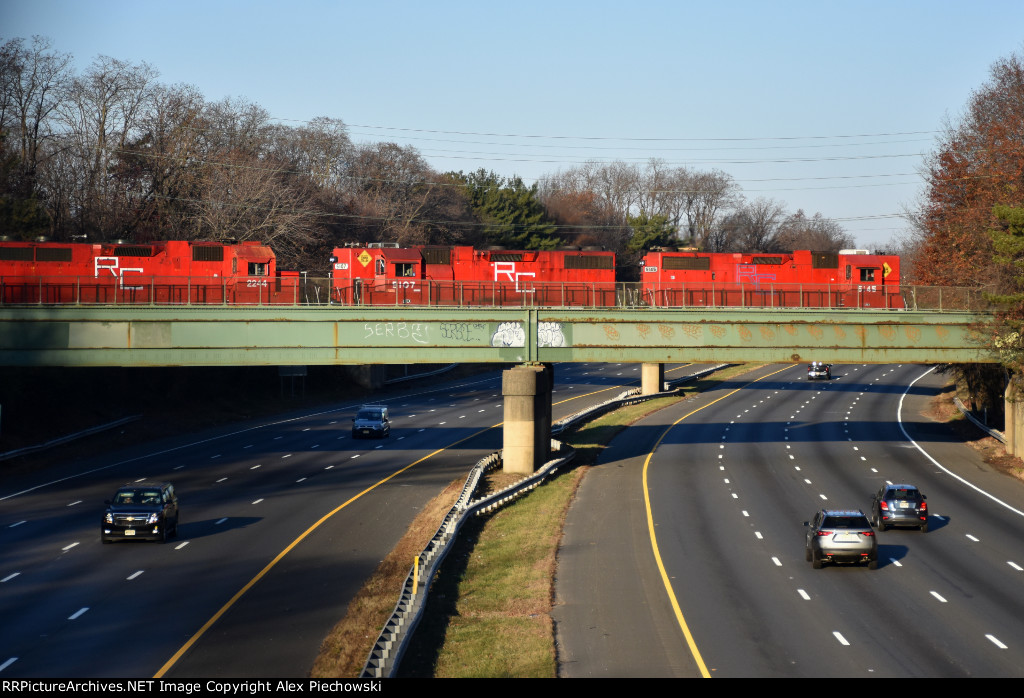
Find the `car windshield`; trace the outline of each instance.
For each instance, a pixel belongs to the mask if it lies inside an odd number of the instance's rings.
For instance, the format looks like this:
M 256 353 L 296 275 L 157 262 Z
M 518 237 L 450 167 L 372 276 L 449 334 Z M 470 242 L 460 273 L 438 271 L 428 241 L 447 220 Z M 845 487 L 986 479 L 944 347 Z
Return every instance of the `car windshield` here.
M 118 492 L 114 500 L 116 504 L 159 504 L 161 501 L 160 492 L 151 490 L 123 490 Z
M 369 411 L 362 411 L 357 414 L 357 419 L 364 420 L 380 420 L 381 417 L 379 412 Z

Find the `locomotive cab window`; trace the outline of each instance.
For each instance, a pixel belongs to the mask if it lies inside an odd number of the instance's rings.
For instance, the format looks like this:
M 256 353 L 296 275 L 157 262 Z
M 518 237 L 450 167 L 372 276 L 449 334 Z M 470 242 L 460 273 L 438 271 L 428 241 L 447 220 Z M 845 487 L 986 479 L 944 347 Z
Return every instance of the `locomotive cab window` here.
M 386 273 L 386 264 L 384 258 L 378 258 L 376 265 L 376 274 L 379 276 L 384 276 Z
M 859 268 L 860 276 L 860 282 L 874 282 L 876 269 L 872 268 Z
M 395 263 L 395 271 L 394 276 L 400 278 L 414 278 L 417 276 L 416 271 L 415 264 L 409 263 Z
M 268 264 L 266 263 L 248 262 L 248 272 L 249 276 L 268 276 Z

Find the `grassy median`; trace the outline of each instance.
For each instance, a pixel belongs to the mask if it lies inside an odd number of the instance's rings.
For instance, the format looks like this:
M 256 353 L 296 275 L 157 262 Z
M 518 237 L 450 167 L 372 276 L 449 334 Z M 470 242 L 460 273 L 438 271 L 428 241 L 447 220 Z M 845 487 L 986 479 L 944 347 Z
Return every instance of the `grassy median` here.
M 751 370 L 752 366 L 737 366 L 722 370 L 689 386 L 678 396 L 661 398 L 623 408 L 597 418 L 563 439 L 578 451 L 574 463 L 526 496 L 491 515 L 468 522 L 433 583 L 425 615 L 399 670 L 402 677 L 554 677 L 557 673 L 553 628 L 550 616 L 557 549 L 565 516 L 580 480 L 615 435 L 643 417 L 695 394 L 711 389 L 723 380 Z M 462 483 L 456 480 L 422 511 L 406 536 L 350 605 L 348 613 L 325 641 L 311 675 L 315 677 L 356 677 L 393 607 L 414 555 L 422 550 L 459 493 Z M 489 490 L 502 489 L 511 479 L 498 470 L 488 478 Z

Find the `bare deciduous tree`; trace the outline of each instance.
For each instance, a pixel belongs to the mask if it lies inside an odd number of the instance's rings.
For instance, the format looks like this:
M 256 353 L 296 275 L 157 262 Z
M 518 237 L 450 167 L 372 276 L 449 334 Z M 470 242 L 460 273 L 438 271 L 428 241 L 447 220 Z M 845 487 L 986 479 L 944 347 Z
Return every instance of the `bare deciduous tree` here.
M 205 102 L 198 90 L 189 84 L 169 87 L 159 86 L 154 90 L 150 110 L 140 122 L 141 138 L 122 151 L 122 161 L 129 164 L 134 160 L 138 163 L 134 170 L 140 172 L 140 181 L 134 184 L 139 193 L 138 222 L 147 237 L 189 239 L 196 235 L 195 226 L 188 218 L 189 202 L 200 195 L 199 184 L 206 154 L 203 150 L 203 130 L 206 124 L 204 114 Z
M 591 192 L 609 209 L 615 211 L 623 223 L 633 216 L 664 219 L 668 225 L 676 229 L 685 229 L 687 236 L 697 245 L 721 243 L 717 236 L 721 231 L 716 228 L 720 214 L 735 204 L 738 197 L 738 187 L 729 175 L 719 171 L 703 172 L 667 167 L 662 160 L 652 159 L 644 169 L 632 164 L 617 162 L 607 164 L 589 163 L 547 178 L 541 194 L 545 201 L 552 201 L 571 192 L 578 197 L 584 192 Z
M 710 237 L 715 233 L 719 215 L 726 209 L 734 205 L 739 193 L 738 187 L 730 175 L 716 170 L 707 172 L 692 172 L 684 183 L 686 195 L 686 213 L 689 233 L 691 238 L 698 247 L 706 248 Z M 711 240 L 713 246 L 715 241 Z
M 732 250 L 748 252 L 767 252 L 777 250 L 776 237 L 786 214 L 783 204 L 769 199 L 759 198 L 752 202 L 744 202 L 731 214 L 725 217 L 721 225 L 731 230 Z
M 192 212 L 199 237 L 208 240 L 256 240 L 271 244 L 282 254 L 289 254 L 313 237 L 321 214 L 311 206 L 309 192 L 303 190 L 301 184 L 267 161 L 254 158 L 250 155 L 235 152 L 221 154 L 219 163 L 205 167 L 199 185 L 202 197 L 194 201 Z
M 0 130 L 5 140 L 13 134 L 12 144 L 4 143 L 5 149 L 10 148 L 16 152 L 20 166 L 20 176 L 17 188 L 22 196 L 36 196 L 36 180 L 41 162 L 52 149 L 46 147 L 56 136 L 52 116 L 64 98 L 71 79 L 71 56 L 52 51 L 50 40 L 35 35 L 28 44 L 20 38 L 7 41 L 0 48 Z
M 271 122 L 269 114 L 264 108 L 240 98 L 226 98 L 220 101 L 209 104 L 205 111 L 206 122 L 204 133 L 207 151 L 212 153 L 221 152 L 235 152 L 258 157 L 267 154 L 271 146 L 275 129 Z
M 816 251 L 837 252 L 854 246 L 854 239 L 838 223 L 817 213 L 809 219 L 801 209 L 784 220 L 777 237 L 780 248 L 788 250 L 805 249 Z
M 356 147 L 348 172 L 347 186 L 352 218 L 350 227 L 362 241 L 381 240 L 405 245 L 455 241 L 467 218 L 468 202 L 456 192 L 456 187 L 434 172 L 415 149 L 391 143 L 378 143 Z
M 125 234 L 135 192 L 118 190 L 110 174 L 127 143 L 140 136 L 139 126 L 143 116 L 149 108 L 157 74 L 154 68 L 145 63 L 135 65 L 105 56 L 98 56 L 84 74 L 74 80 L 67 99 L 59 106 L 62 118 L 69 132 L 74 138 L 74 153 L 80 161 L 79 203 L 82 207 L 81 232 L 108 236 Z
M 278 154 L 285 155 L 283 149 L 287 148 L 286 159 L 293 163 L 296 169 L 307 174 L 317 186 L 324 190 L 336 192 L 343 191 L 347 185 L 348 171 L 355 149 L 349 138 L 345 124 L 341 120 L 327 117 L 318 117 L 305 124 L 282 135 L 282 143 L 278 143 Z

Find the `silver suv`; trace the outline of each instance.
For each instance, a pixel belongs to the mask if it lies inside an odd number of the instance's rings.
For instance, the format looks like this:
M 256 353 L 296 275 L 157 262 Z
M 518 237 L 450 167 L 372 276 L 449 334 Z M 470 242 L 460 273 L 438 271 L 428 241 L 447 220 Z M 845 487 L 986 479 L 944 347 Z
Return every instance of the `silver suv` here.
M 353 419 L 352 438 L 369 437 L 373 436 L 382 438 L 390 436 L 391 425 L 387 406 L 382 404 L 368 404 L 362 406 Z
M 867 562 L 869 569 L 877 569 L 877 557 L 878 553 L 877 538 L 865 514 L 859 510 L 831 510 L 823 509 L 818 511 L 812 521 L 803 523 L 807 528 L 805 556 L 807 561 L 811 562 L 814 569 L 821 569 L 825 562 L 848 562 L 852 563 Z

